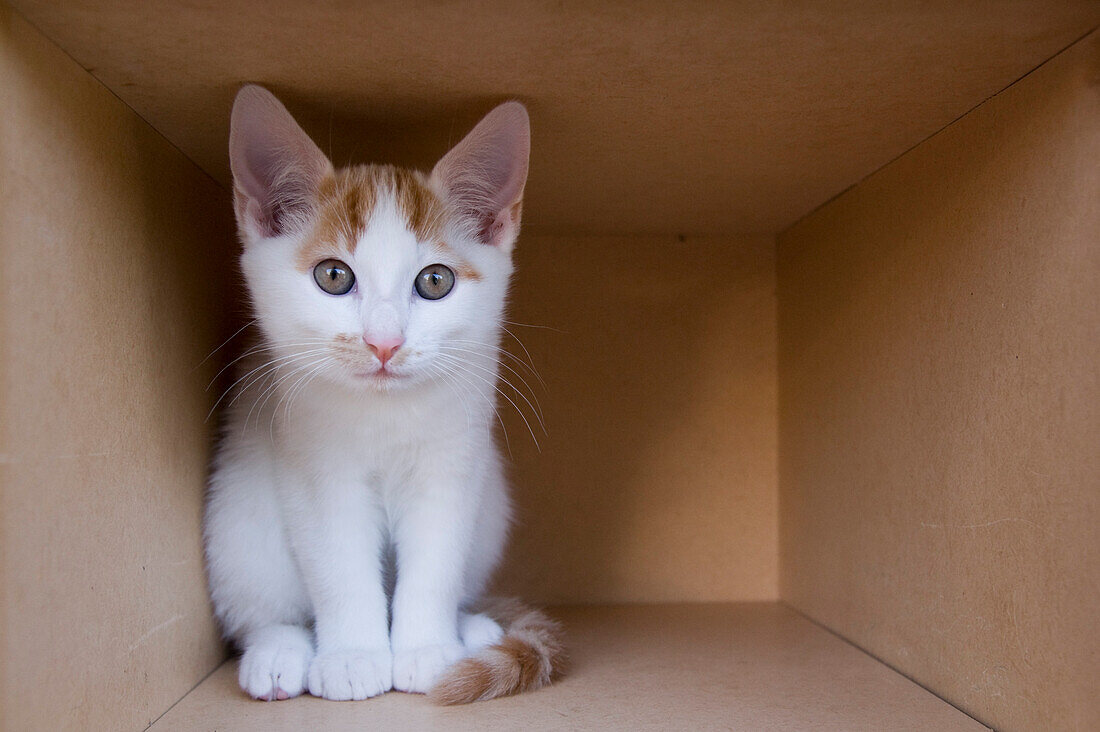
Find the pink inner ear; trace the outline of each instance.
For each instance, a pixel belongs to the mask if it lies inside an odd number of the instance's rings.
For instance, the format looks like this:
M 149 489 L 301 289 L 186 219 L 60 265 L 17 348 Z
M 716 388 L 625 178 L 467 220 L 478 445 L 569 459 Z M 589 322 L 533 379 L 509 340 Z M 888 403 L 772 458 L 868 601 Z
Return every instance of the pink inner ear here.
M 518 225 L 518 217 L 512 217 L 510 209 L 521 200 L 527 176 L 529 152 L 529 120 L 525 108 L 517 102 L 508 102 L 491 111 L 465 138 L 441 159 L 433 171 L 432 178 L 442 186 L 453 200 L 477 222 L 477 231 L 485 243 L 499 243 L 496 238 L 513 236 Z
M 249 218 L 248 222 L 257 227 L 265 235 L 278 234 L 309 205 L 313 193 L 324 176 L 332 172 L 331 163 L 297 124 L 282 104 L 268 91 L 258 86 L 248 84 L 239 91 L 232 111 L 230 141 L 230 160 L 237 190 L 248 199 L 247 205 L 237 207 L 239 213 L 244 212 Z

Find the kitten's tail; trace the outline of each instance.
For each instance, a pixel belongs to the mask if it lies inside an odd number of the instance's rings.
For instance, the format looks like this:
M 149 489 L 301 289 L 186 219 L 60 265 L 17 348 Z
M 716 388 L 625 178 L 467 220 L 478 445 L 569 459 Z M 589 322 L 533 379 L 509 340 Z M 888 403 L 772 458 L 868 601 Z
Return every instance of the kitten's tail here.
M 534 690 L 542 687 L 564 672 L 565 658 L 560 624 L 539 611 L 512 600 L 498 600 L 486 604 L 481 610 L 501 626 L 504 634 L 498 642 L 455 664 L 446 671 L 429 693 L 429 697 L 438 704 L 449 705 L 469 703 Z

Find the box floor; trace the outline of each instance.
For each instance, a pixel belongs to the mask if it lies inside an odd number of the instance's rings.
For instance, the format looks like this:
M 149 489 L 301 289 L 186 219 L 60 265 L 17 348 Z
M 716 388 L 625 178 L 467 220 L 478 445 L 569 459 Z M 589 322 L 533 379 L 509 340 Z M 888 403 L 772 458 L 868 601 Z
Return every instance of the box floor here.
M 935 730 L 982 730 L 986 727 L 848 643 L 778 602 L 712 605 L 610 606 L 559 608 L 552 613 L 565 624 L 572 666 L 571 672 L 552 687 L 532 693 L 459 707 L 439 708 L 420 696 L 394 693 L 363 702 L 330 702 L 306 696 L 284 702 L 264 703 L 247 699 L 237 687 L 235 659 L 221 666 L 152 725 L 153 732 L 176 730 L 304 730 L 418 729 L 477 730 L 531 728 L 538 729 Z

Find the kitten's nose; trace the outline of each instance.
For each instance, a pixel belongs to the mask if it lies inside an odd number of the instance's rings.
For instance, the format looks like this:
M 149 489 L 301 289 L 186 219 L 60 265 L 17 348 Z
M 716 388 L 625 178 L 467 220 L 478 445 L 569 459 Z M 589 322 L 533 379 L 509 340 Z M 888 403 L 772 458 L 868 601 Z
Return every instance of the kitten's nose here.
M 364 341 L 367 346 L 379 359 L 383 367 L 392 358 L 394 354 L 404 343 L 404 339 L 400 337 L 380 338 L 375 338 L 368 336 L 364 336 Z

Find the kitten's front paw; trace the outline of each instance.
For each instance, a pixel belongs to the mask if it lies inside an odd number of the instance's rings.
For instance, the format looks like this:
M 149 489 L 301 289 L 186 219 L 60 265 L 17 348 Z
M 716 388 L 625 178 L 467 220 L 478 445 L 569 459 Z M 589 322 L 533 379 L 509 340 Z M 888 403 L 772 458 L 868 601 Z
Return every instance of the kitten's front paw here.
M 401 691 L 417 693 L 427 693 L 441 673 L 451 665 L 467 655 L 465 647 L 461 644 L 454 644 L 426 646 L 393 653 L 393 688 Z
M 268 633 L 258 642 L 247 647 L 240 661 L 239 670 L 239 684 L 244 691 L 254 698 L 267 701 L 282 700 L 300 695 L 305 689 L 307 672 L 313 652 L 312 644 L 304 632 L 296 634 L 288 632 L 280 634 Z
M 388 650 L 377 651 L 351 650 L 316 655 L 309 669 L 308 688 L 312 695 L 331 700 L 361 700 L 382 694 L 393 688 L 392 681 L 393 657 Z
M 462 614 L 459 621 L 459 634 L 466 649 L 469 654 L 474 654 L 486 648 L 499 642 L 503 636 L 503 631 L 500 625 L 485 614 Z

